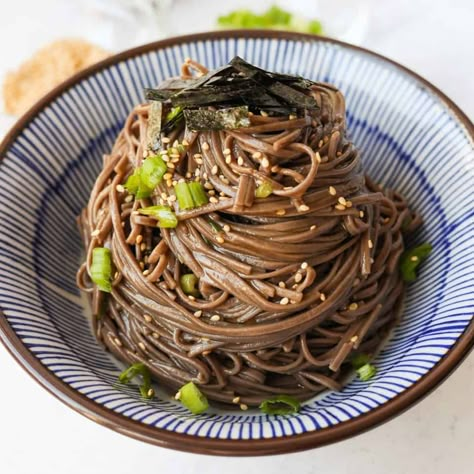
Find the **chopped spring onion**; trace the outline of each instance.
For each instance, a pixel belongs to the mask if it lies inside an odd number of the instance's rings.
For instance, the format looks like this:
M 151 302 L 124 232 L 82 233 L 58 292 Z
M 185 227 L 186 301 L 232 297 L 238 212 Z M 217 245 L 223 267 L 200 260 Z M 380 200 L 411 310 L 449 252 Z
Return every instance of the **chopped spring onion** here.
M 143 161 L 141 168 L 141 175 L 140 173 L 141 182 L 148 188 L 153 190 L 162 180 L 163 176 L 167 172 L 167 167 L 165 163 L 162 158 L 158 155 L 149 157 Z
M 188 295 L 193 295 L 191 296 L 197 297 L 200 295 L 199 291 L 197 287 L 199 281 L 198 277 L 191 273 L 189 274 L 183 274 L 180 278 L 180 283 L 184 293 Z
M 351 363 L 354 369 L 358 369 L 363 366 L 369 363 L 370 359 L 369 354 L 360 353 L 358 354 L 357 354 L 351 359 Z
M 363 381 L 367 381 L 373 377 L 376 373 L 377 371 L 376 367 L 369 363 L 366 363 L 357 369 L 357 374 L 358 372 L 359 378 Z
M 120 383 L 127 384 L 131 382 L 133 378 L 140 376 L 143 382 L 139 385 L 140 392 L 143 398 L 149 399 L 153 397 L 154 393 L 151 384 L 151 376 L 148 368 L 142 363 L 135 363 L 125 370 L 120 374 L 118 379 Z
M 135 195 L 137 192 L 139 188 L 141 182 L 140 175 L 140 170 L 141 169 L 137 168 L 132 175 L 129 176 L 124 186 L 126 186 L 125 187 L 129 193 Z
M 192 182 L 188 185 L 195 207 L 198 207 L 208 203 L 208 197 L 205 190 L 203 186 L 200 182 Z
M 101 247 L 93 248 L 92 257 L 92 263 L 90 269 L 90 276 L 93 282 L 96 284 L 100 291 L 111 293 L 112 263 L 112 262 L 110 249 Z
M 179 391 L 180 396 L 179 399 L 184 406 L 194 414 L 200 414 L 204 412 L 209 406 L 207 399 L 193 382 L 189 382 L 182 387 Z
M 273 191 L 273 188 L 270 182 L 266 181 L 264 181 L 256 188 L 255 195 L 258 198 L 265 198 L 271 195 Z
M 400 268 L 403 280 L 406 282 L 411 282 L 415 281 L 417 276 L 416 271 L 421 262 L 425 260 L 431 252 L 432 248 L 431 244 L 426 243 L 406 251 L 402 256 L 400 260 Z
M 125 184 L 125 187 L 129 193 L 133 194 L 138 199 L 142 199 L 151 196 L 155 188 L 161 181 L 167 170 L 167 166 L 163 160 L 159 155 L 155 155 L 144 160 L 142 166 L 135 169 L 133 174 L 129 176 Z
M 271 415 L 287 415 L 297 413 L 300 409 L 300 402 L 294 398 L 290 396 L 286 395 L 277 395 L 266 400 L 261 403 L 259 407 L 262 412 Z
M 194 208 L 195 206 L 191 192 L 189 188 L 188 183 L 181 182 L 176 184 L 175 188 L 175 192 L 178 202 L 180 209 L 185 210 Z
M 177 226 L 178 222 L 177 218 L 174 212 L 168 206 L 156 205 L 138 209 L 139 214 L 150 216 L 158 220 L 159 227 L 164 228 L 174 228 Z
M 173 120 L 183 111 L 182 107 L 177 106 L 179 107 L 172 107 L 172 108 L 167 114 L 165 120 L 165 122 L 168 122 Z

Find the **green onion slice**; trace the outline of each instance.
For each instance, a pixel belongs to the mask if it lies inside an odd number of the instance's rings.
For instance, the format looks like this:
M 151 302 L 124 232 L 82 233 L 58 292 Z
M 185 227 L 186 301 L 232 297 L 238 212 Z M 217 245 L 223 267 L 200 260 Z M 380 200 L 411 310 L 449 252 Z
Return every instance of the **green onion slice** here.
M 180 395 L 180 400 L 183 405 L 194 414 L 200 414 L 204 412 L 209 406 L 207 398 L 201 392 L 198 388 L 193 382 L 189 382 L 182 387 L 179 391 Z
M 199 281 L 198 277 L 191 273 L 189 274 L 183 274 L 180 278 L 180 283 L 184 293 L 188 295 L 191 295 L 195 297 L 199 297 L 200 293 L 197 287 Z
M 403 280 L 410 283 L 416 280 L 417 275 L 416 271 L 421 262 L 425 261 L 432 250 L 432 245 L 428 243 L 425 243 L 421 245 L 406 251 L 402 256 L 400 260 L 400 268 Z
M 165 119 L 165 123 L 171 121 L 177 117 L 182 111 L 183 110 L 182 107 L 178 107 L 173 107 L 172 108 L 167 114 Z
M 159 227 L 164 228 L 174 228 L 178 225 L 178 220 L 175 214 L 169 206 L 156 205 L 138 209 L 138 212 L 143 215 L 151 216 L 157 219 Z
M 148 368 L 142 363 L 135 363 L 125 370 L 120 374 L 118 379 L 120 383 L 127 384 L 131 382 L 133 378 L 140 376 L 143 382 L 139 385 L 140 392 L 143 398 L 147 398 L 148 399 L 152 398 L 154 394 L 151 385 L 151 376 Z
M 358 369 L 363 366 L 369 363 L 370 359 L 369 354 L 360 353 L 358 354 L 357 354 L 351 359 L 351 363 L 354 369 Z
M 203 186 L 200 182 L 192 182 L 188 185 L 195 207 L 198 207 L 204 205 L 208 203 L 208 197 L 205 190 Z
M 300 402 L 294 398 L 290 396 L 286 395 L 277 395 L 266 400 L 261 403 L 259 407 L 262 412 L 271 415 L 287 415 L 297 413 L 300 409 Z
M 176 184 L 175 188 L 175 192 L 178 202 L 180 209 L 184 210 L 191 209 L 195 207 L 194 201 L 190 190 L 188 184 L 185 182 L 181 182 Z
M 357 369 L 357 374 L 358 372 L 359 378 L 363 381 L 367 381 L 373 377 L 376 373 L 377 371 L 376 367 L 369 363 L 366 363 Z
M 112 288 L 111 286 L 112 270 L 112 262 L 110 249 L 101 247 L 93 248 L 92 257 L 92 263 L 90 269 L 90 276 L 93 282 L 96 284 L 100 291 L 110 293 Z
M 125 187 L 129 193 L 135 195 L 137 192 L 141 182 L 140 175 L 140 170 L 141 169 L 137 168 L 132 175 L 129 176 L 125 184 Z
M 255 195 L 258 198 L 266 198 L 272 194 L 273 190 L 271 183 L 267 181 L 264 181 L 256 188 Z
M 143 161 L 141 168 L 141 172 L 140 176 L 141 180 L 145 187 L 153 190 L 162 180 L 163 176 L 166 172 L 167 168 L 166 164 L 160 156 L 156 155 L 148 158 Z

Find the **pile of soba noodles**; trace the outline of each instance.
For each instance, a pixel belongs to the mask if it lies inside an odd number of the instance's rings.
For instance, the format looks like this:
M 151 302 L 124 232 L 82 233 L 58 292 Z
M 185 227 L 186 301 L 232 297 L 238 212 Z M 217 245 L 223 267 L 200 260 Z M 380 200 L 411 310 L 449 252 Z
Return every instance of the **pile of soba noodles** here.
M 420 223 L 400 194 L 380 187 L 365 176 L 359 151 L 346 137 L 344 97 L 334 86 L 287 75 L 268 73 L 238 59 L 210 74 L 204 67 L 188 59 L 182 67 L 182 78 L 174 78 L 146 94 L 152 102 L 137 106 L 128 117 L 109 155 L 104 155 L 103 166 L 79 220 L 87 255 L 78 273 L 78 285 L 90 295 L 94 317 L 93 326 L 97 339 L 122 361 L 145 363 L 156 382 L 173 390 L 192 380 L 210 400 L 252 406 L 281 393 L 302 401 L 326 389 L 340 389 L 351 370 L 351 360 L 359 354 L 374 355 L 399 314 L 404 286 L 397 264 L 404 249 L 403 233 L 412 232 Z M 167 169 L 149 195 L 139 197 L 129 179 L 152 156 L 160 156 Z M 90 279 L 94 248 L 110 248 L 113 268 L 110 293 L 102 291 Z M 176 191 L 181 183 L 199 182 L 206 197 L 203 204 L 182 209 Z M 167 226 L 158 215 L 143 209 L 166 209 L 176 222 Z M 195 286 L 183 288 L 183 275 Z

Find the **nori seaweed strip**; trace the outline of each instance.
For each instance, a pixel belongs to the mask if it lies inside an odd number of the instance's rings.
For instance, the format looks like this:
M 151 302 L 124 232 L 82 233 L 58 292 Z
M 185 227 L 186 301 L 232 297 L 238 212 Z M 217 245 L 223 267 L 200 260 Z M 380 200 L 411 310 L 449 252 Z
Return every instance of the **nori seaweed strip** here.
M 214 110 L 207 110 L 202 108 L 198 109 L 185 109 L 184 114 L 187 128 L 194 131 L 207 130 L 228 130 L 246 127 L 250 127 L 249 112 L 248 107 L 244 106 L 236 107 Z
M 176 90 L 159 89 L 145 88 L 144 90 L 145 98 L 148 100 L 155 101 L 159 101 L 163 102 L 169 99 L 172 95 L 176 93 Z
M 148 122 L 147 137 L 147 146 L 150 150 L 157 151 L 161 146 L 161 139 L 162 113 L 163 107 L 162 102 L 158 101 L 152 101 L 150 106 Z
M 303 93 L 281 82 L 276 81 L 266 72 L 248 63 L 241 58 L 237 56 L 230 61 L 230 64 L 237 70 L 243 73 L 258 84 L 266 88 L 269 92 L 295 107 L 309 109 L 319 109 L 318 105 L 314 98 Z

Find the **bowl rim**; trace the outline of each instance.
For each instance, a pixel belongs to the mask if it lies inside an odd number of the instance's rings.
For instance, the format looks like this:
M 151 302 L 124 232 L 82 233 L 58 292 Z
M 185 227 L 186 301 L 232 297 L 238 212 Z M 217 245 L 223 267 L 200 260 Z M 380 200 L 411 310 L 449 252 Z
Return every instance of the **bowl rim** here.
M 232 456 L 274 455 L 300 451 L 322 446 L 348 438 L 380 425 L 405 411 L 427 395 L 450 375 L 474 347 L 474 318 L 454 344 L 436 365 L 410 387 L 379 407 L 352 419 L 324 429 L 288 436 L 254 440 L 228 440 L 207 438 L 172 432 L 130 419 L 103 406 L 88 398 L 58 378 L 29 351 L 7 321 L 0 309 L 0 340 L 13 357 L 36 381 L 57 398 L 77 412 L 107 427 L 130 437 L 159 446 L 192 453 Z M 474 125 L 453 101 L 429 82 L 403 65 L 367 49 L 330 38 L 307 34 L 268 30 L 220 30 L 173 37 L 150 43 L 115 54 L 81 71 L 57 86 L 36 103 L 19 119 L 0 144 L 0 161 L 5 156 L 8 150 L 24 129 L 49 103 L 84 79 L 110 66 L 145 53 L 188 42 L 233 38 L 257 38 L 305 41 L 318 41 L 337 45 L 357 53 L 362 53 L 392 66 L 419 82 L 445 104 L 464 127 L 468 135 L 474 143 Z

